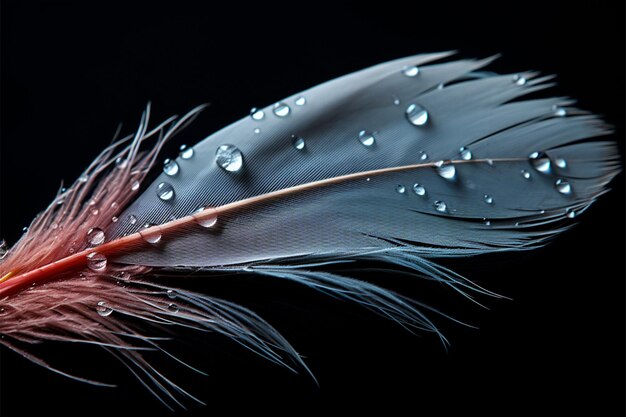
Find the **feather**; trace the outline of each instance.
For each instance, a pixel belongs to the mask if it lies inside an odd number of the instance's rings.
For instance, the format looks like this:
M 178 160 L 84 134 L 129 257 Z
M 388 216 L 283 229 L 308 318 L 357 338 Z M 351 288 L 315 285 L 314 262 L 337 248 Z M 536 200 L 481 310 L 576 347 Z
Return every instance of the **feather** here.
M 413 56 L 381 64 L 316 86 L 252 113 L 181 152 L 178 158 L 166 161 L 161 174 L 147 183 L 162 145 L 197 116 L 204 106 L 149 129 L 150 105 L 144 112 L 136 134 L 114 141 L 67 190 L 62 190 L 0 262 L 0 342 L 44 366 L 54 368 L 27 353 L 28 344 L 49 340 L 96 344 L 112 354 L 167 406 L 183 406 L 185 399 L 200 401 L 151 365 L 142 352 L 151 349 L 194 369 L 162 348 L 160 341 L 179 328 L 222 334 L 265 358 L 292 370 L 310 372 L 294 348 L 262 318 L 241 306 L 197 292 L 168 287 L 158 280 L 158 274 L 244 273 L 299 283 L 335 297 L 355 302 L 407 328 L 433 332 L 446 343 L 431 317 L 446 315 L 428 305 L 328 268 L 332 265 L 367 260 L 387 263 L 395 270 L 443 284 L 471 299 L 480 294 L 498 296 L 437 263 L 435 259 L 538 248 L 572 225 L 573 220 L 607 190 L 607 185 L 620 169 L 615 143 L 597 138 L 612 132 L 598 117 L 574 108 L 568 98 L 521 98 L 549 87 L 549 78 L 533 72 L 503 75 L 479 71 L 494 59 L 443 61 L 451 52 Z

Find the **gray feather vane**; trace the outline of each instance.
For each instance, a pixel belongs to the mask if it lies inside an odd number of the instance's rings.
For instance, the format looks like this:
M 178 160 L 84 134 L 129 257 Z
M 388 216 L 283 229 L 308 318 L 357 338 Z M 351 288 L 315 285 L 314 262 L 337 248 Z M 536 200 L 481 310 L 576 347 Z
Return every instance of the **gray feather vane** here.
M 125 190 L 95 200 L 98 205 L 114 194 L 117 207 L 98 225 L 89 224 L 79 214 L 90 207 L 87 195 L 74 197 L 77 212 L 61 220 L 78 222 L 87 232 L 70 252 L 69 246 L 34 266 L 39 268 L 57 260 L 76 257 L 68 271 L 49 273 L 37 298 L 79 292 L 72 309 L 59 306 L 59 315 L 104 323 L 100 334 L 78 335 L 75 327 L 42 321 L 28 332 L 0 324 L 11 348 L 43 338 L 99 343 L 137 373 L 144 384 L 168 404 L 179 403 L 178 397 L 190 395 L 155 370 L 137 351 L 124 350 L 129 346 L 157 344 L 134 321 L 207 329 L 224 334 L 267 358 L 294 369 L 306 367 L 291 345 L 262 319 L 242 307 L 198 293 L 163 286 L 152 276 L 159 271 L 195 271 L 196 276 L 217 272 L 242 272 L 300 283 L 339 298 L 354 301 L 409 328 L 415 327 L 440 334 L 429 317 L 437 311 L 373 284 L 330 271 L 326 265 L 364 260 L 381 261 L 420 277 L 438 281 L 465 295 L 493 294 L 439 264 L 436 259 L 537 248 L 565 229 L 603 193 L 620 168 L 615 143 L 599 138 L 612 132 L 598 117 L 572 107 L 573 101 L 566 98 L 521 98 L 548 87 L 550 78 L 531 72 L 503 75 L 479 71 L 493 59 L 439 62 L 451 53 L 416 55 L 382 64 L 319 85 L 262 108 L 206 138 L 165 164 L 162 173 L 140 193 L 134 195 L 157 151 L 142 151 L 148 138 L 157 137 L 157 148 L 197 113 L 197 109 L 180 120 L 171 119 L 149 132 L 147 111 L 136 135 L 116 143 L 85 172 L 93 189 L 101 191 L 103 182 Z M 32 243 L 26 234 L 1 262 L 0 297 L 16 321 L 32 304 L 19 279 L 34 268 L 16 268 L 6 261 Z M 106 288 L 120 273 L 128 276 L 127 285 L 110 294 Z M 86 184 L 80 179 L 62 196 L 65 204 Z M 75 288 L 82 267 L 89 278 L 83 293 Z M 61 215 L 54 203 L 44 213 L 57 220 Z M 93 246 L 93 228 L 103 232 L 102 241 Z M 165 295 L 177 293 L 175 310 Z M 113 182 L 111 171 L 125 173 Z M 97 316 L 97 308 L 113 314 Z

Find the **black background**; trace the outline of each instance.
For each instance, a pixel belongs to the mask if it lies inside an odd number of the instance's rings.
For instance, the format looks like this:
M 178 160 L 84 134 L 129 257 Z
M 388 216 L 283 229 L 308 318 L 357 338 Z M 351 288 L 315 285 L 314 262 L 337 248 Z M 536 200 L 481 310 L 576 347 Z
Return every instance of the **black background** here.
M 617 1 L 595 1 L 580 9 L 571 2 L 503 2 L 492 5 L 417 2 L 380 3 L 375 7 L 342 4 L 320 7 L 311 2 L 220 6 L 146 2 L 141 5 L 61 1 L 40 2 L 2 1 L 1 235 L 12 244 L 37 212 L 48 204 L 63 179 L 70 183 L 111 139 L 119 121 L 131 133 L 148 99 L 152 101 L 155 122 L 204 102 L 212 104 L 174 144 L 192 143 L 247 114 L 252 105 L 263 106 L 318 83 L 379 62 L 421 52 L 457 49 L 461 58 L 504 54 L 490 69 L 501 73 L 532 69 L 560 76 L 553 94 L 577 97 L 580 107 L 599 113 L 614 126 L 623 155 L 624 122 L 624 4 Z M 293 375 L 214 337 L 203 343 L 183 344 L 186 355 L 198 357 L 211 377 L 198 381 L 181 372 L 177 380 L 210 403 L 207 407 L 191 406 L 191 413 L 200 415 L 248 410 L 297 413 L 318 409 L 369 410 L 382 405 L 389 415 L 404 413 L 425 415 L 480 412 L 486 415 L 592 412 L 597 415 L 624 415 L 624 182 L 621 174 L 610 192 L 580 218 L 580 225 L 540 251 L 449 264 L 489 288 L 510 297 L 513 301 L 482 299 L 492 310 L 486 311 L 456 297 L 435 296 L 438 308 L 459 313 L 480 330 L 441 323 L 452 346 L 447 352 L 432 335 L 413 335 L 356 307 L 334 302 L 298 287 L 247 279 L 217 279 L 203 285 L 203 290 L 250 306 L 277 327 L 305 357 L 319 381 L 319 388 L 308 377 Z M 157 416 L 168 412 L 100 350 L 46 345 L 45 350 L 60 366 L 119 385 L 118 389 L 96 388 L 65 379 L 35 366 L 5 349 L 1 350 L 1 415 L 91 415 L 147 412 Z M 431 301 L 417 282 L 372 274 L 372 278 L 408 295 Z

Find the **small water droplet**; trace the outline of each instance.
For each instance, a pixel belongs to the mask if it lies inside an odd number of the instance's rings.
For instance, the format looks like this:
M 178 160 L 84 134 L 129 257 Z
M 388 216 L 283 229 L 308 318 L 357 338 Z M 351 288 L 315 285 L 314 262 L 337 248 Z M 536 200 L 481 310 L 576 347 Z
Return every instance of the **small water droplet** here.
M 111 203 L 111 208 L 116 209 L 117 209 L 118 205 L 119 207 L 118 203 L 114 201 L 114 202 Z
M 179 166 L 177 162 L 174 160 L 166 159 L 164 162 L 163 171 L 166 175 L 171 176 L 178 174 L 179 170 Z
M 99 245 L 103 243 L 105 239 L 105 234 L 101 229 L 96 227 L 97 228 L 90 228 L 87 234 L 87 239 L 90 246 L 94 247 Z
M 419 73 L 419 68 L 416 66 L 405 66 L 402 71 L 405 76 L 410 77 L 414 77 L 418 75 Z
M 522 177 L 528 180 L 531 178 L 531 174 L 527 170 L 523 169 L 519 172 L 521 172 Z
M 194 149 L 191 147 L 188 148 L 186 145 L 181 145 L 179 149 L 180 150 L 179 155 L 182 159 L 187 160 L 191 159 L 194 155 Z
M 168 298 L 173 299 L 175 299 L 177 295 L 175 291 L 171 289 L 168 289 L 166 292 Z
M 433 204 L 436 211 L 443 213 L 447 211 L 447 206 L 445 202 L 437 200 Z
M 570 195 L 572 193 L 572 189 L 570 183 L 563 179 L 557 179 L 555 183 L 555 186 L 558 191 L 562 194 L 566 195 Z
M 576 217 L 576 212 L 574 210 L 568 209 L 567 212 L 566 216 L 571 219 Z
M 519 227 L 520 226 L 520 222 L 516 222 L 515 225 L 515 227 Z
M 534 152 L 529 155 L 529 160 L 532 166 L 538 171 L 544 174 L 547 174 L 551 172 L 551 162 L 549 158 L 545 153 L 541 152 Z
M 415 194 L 419 196 L 423 196 L 426 194 L 426 190 L 425 189 L 421 184 L 417 183 L 416 182 L 413 186 L 413 190 Z
M 93 216 L 97 216 L 99 213 L 99 209 L 95 207 L 91 207 L 90 210 L 90 211 Z
M 168 310 L 171 312 L 176 313 L 179 311 L 179 307 L 175 304 L 174 303 L 170 303 L 168 306 Z
M 565 169 L 567 166 L 567 162 L 565 159 L 561 158 L 556 158 L 554 161 L 556 166 L 562 169 Z
M 118 278 L 123 280 L 128 281 L 130 278 L 130 273 L 126 271 L 120 271 L 118 275 Z
M 122 169 L 126 168 L 128 164 L 128 160 L 121 157 L 118 157 L 115 162 L 117 168 Z
M 99 315 L 105 317 L 110 316 L 113 311 L 113 309 L 109 307 L 105 301 L 99 301 L 96 306 L 96 310 Z
M 371 132 L 364 130 L 363 130 L 359 132 L 359 140 L 364 146 L 368 147 L 372 146 L 375 142 L 375 138 L 373 134 Z
M 255 128 L 253 131 L 254 132 L 252 133 L 259 134 L 261 133 L 261 129 L 259 128 Z
M 489 226 L 491 225 L 491 221 L 487 219 L 483 219 L 483 221 L 484 225 Z
M 173 199 L 175 195 L 174 187 L 170 184 L 165 182 L 162 182 L 158 184 L 157 189 L 157 195 L 161 200 L 165 201 L 169 201 Z
M 79 182 L 83 183 L 87 182 L 89 177 L 88 176 L 87 174 L 82 174 L 78 179 Z
M 438 174 L 438 175 L 447 180 L 454 180 L 456 175 L 456 170 L 454 165 L 449 163 L 444 163 L 443 161 L 439 161 L 435 163 L 436 170 Z
M 280 117 L 284 117 L 288 116 L 290 112 L 290 108 L 287 104 L 281 102 L 277 103 L 273 106 L 273 112 L 276 116 Z
M 97 272 L 101 271 L 105 269 L 107 264 L 107 260 L 106 256 L 100 253 L 96 252 L 92 252 L 87 255 L 88 268 L 93 271 Z
M 493 204 L 494 201 L 492 196 L 485 194 L 483 198 L 485 202 L 485 203 L 489 204 Z
M 295 135 L 293 135 L 291 136 L 292 140 L 292 144 L 296 150 L 303 150 L 305 147 L 305 140 L 302 138 Z
M 552 108 L 552 110 L 555 116 L 560 117 L 565 117 L 567 114 L 567 110 L 564 108 L 557 105 L 553 105 Z
M 366 181 L 369 182 L 372 180 L 368 177 L 367 179 L 366 177 Z
M 214 210 L 207 210 L 203 207 L 199 207 L 192 215 L 195 221 L 201 226 L 207 228 L 213 227 L 217 221 L 217 217 L 214 213 Z
M 131 184 L 131 190 L 134 191 L 138 190 L 140 186 L 140 183 L 136 180 L 134 180 Z
M 404 194 L 406 190 L 405 186 L 400 184 L 396 186 L 396 192 L 400 194 Z
M 425 151 L 421 151 L 419 152 L 420 156 L 419 159 L 422 161 L 424 161 L 428 159 L 428 155 Z
M 307 102 L 306 98 L 304 96 L 300 96 L 295 100 L 295 104 L 298 106 L 304 106 Z
M 525 77 L 519 75 L 515 75 L 513 78 L 513 82 L 514 81 L 516 85 L 521 86 L 525 85 L 527 81 Z
M 131 225 L 134 225 L 137 221 L 137 220 L 136 216 L 131 214 L 131 215 L 128 216 L 128 220 Z
M 466 160 L 471 160 L 473 156 L 470 150 L 464 147 L 461 147 L 460 150 L 459 149 L 461 159 Z
M 119 220 L 117 216 L 113 216 L 111 219 L 112 223 L 115 223 Z
M 157 243 L 162 239 L 162 234 L 159 227 L 156 227 L 152 224 L 146 223 L 143 227 L 143 229 L 139 231 L 140 234 L 146 242 L 153 244 Z
M 425 108 L 418 104 L 410 104 L 407 108 L 405 112 L 406 116 L 410 123 L 416 126 L 424 126 L 428 121 L 429 115 Z
M 439 83 L 437 87 L 438 90 L 443 90 L 444 88 L 444 83 Z
M 261 110 L 256 108 L 252 108 L 250 113 L 252 118 L 253 119 L 257 121 L 264 119 L 265 115 L 265 113 Z
M 392 95 L 393 100 L 393 104 L 397 106 L 398 105 L 400 105 L 400 101 L 398 97 L 396 95 Z
M 28 231 L 28 227 L 23 227 L 22 230 L 23 233 L 26 233 Z
M 238 172 L 242 168 L 243 164 L 243 155 L 239 149 L 233 145 L 226 144 L 218 147 L 216 152 L 215 161 L 219 167 L 229 172 Z

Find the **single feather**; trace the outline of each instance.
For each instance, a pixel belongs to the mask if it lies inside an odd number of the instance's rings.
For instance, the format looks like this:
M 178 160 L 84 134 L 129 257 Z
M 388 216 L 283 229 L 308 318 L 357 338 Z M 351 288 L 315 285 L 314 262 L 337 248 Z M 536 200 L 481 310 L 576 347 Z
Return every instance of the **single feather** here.
M 330 295 L 355 302 L 406 327 L 434 332 L 446 342 L 429 317 L 443 313 L 373 284 L 329 271 L 328 265 L 365 260 L 382 261 L 399 270 L 442 283 L 467 296 L 491 293 L 434 261 L 438 259 L 537 248 L 562 231 L 603 193 L 620 168 L 615 143 L 597 138 L 612 132 L 597 116 L 572 108 L 573 101 L 566 98 L 520 99 L 551 85 L 535 72 L 501 75 L 478 71 L 493 59 L 432 63 L 450 56 L 450 52 L 414 56 L 385 63 L 327 82 L 259 110 L 188 148 L 163 166 L 163 171 L 151 184 L 144 184 L 163 144 L 197 115 L 202 106 L 149 130 L 149 106 L 135 135 L 123 138 L 106 149 L 70 188 L 63 190 L 0 261 L 0 342 L 39 364 L 63 373 L 28 353 L 28 345 L 45 340 L 91 343 L 105 348 L 131 370 L 146 387 L 168 406 L 183 405 L 185 397 L 200 401 L 152 366 L 141 352 L 154 349 L 189 367 L 160 346 L 161 338 L 178 327 L 220 333 L 268 359 L 294 370 L 309 370 L 293 347 L 263 319 L 241 306 L 200 293 L 164 286 L 154 274 L 172 273 L 201 275 L 239 272 L 297 282 Z

